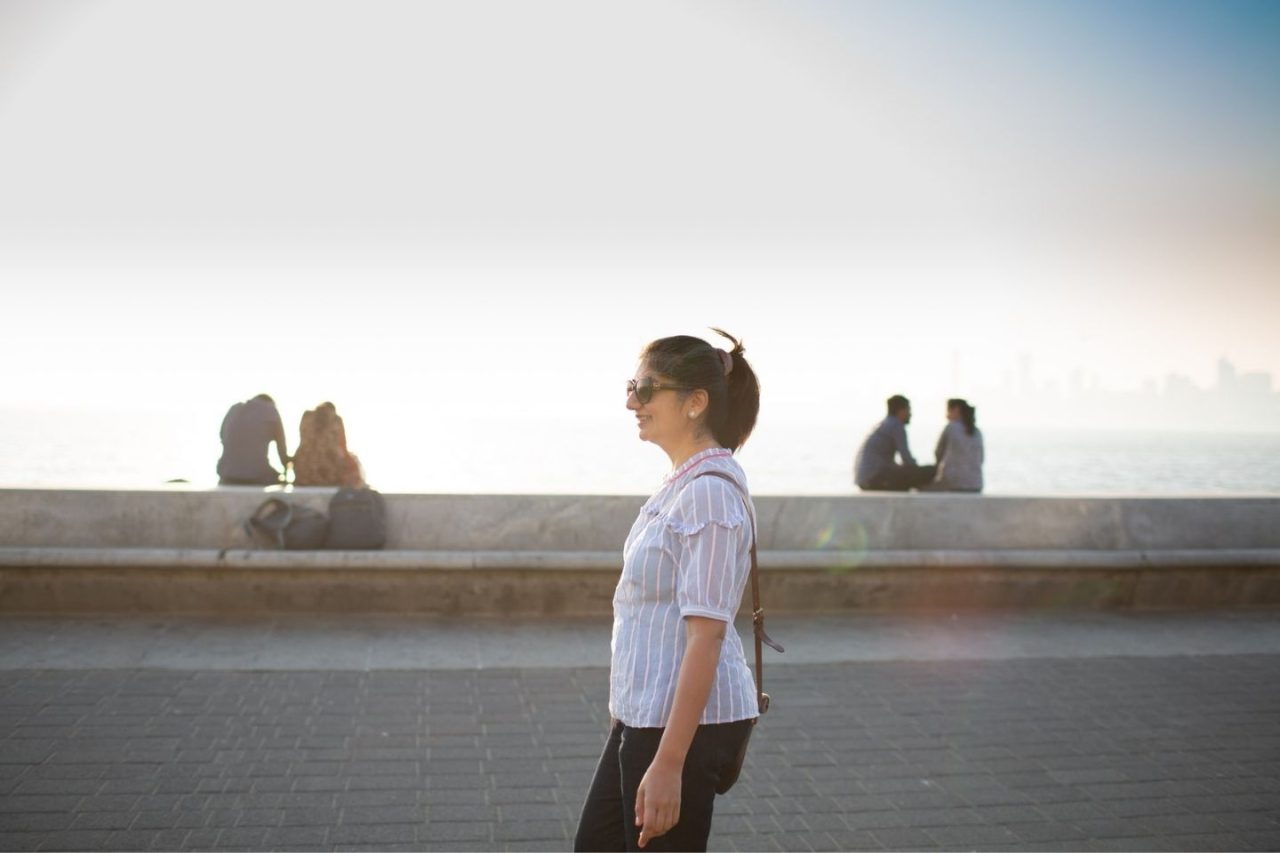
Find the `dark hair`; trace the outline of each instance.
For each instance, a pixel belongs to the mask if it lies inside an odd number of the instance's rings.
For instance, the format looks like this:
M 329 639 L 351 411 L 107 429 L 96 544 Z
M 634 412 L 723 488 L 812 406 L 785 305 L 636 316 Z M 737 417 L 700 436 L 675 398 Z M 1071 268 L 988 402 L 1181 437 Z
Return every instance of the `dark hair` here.
M 910 401 L 905 396 L 899 395 L 894 395 L 887 399 L 887 409 L 889 415 L 895 415 L 901 410 L 910 406 Z
M 961 418 L 968 435 L 973 435 L 976 428 L 976 408 L 972 406 L 963 398 L 952 398 L 947 401 L 948 410 L 955 408 L 960 409 Z
M 705 389 L 709 398 L 706 420 L 713 436 L 720 445 L 736 452 L 744 444 L 755 426 L 759 408 L 759 382 L 753 370 L 744 357 L 744 348 L 741 342 L 721 329 L 713 328 L 714 332 L 728 339 L 734 345 L 729 351 L 733 369 L 726 375 L 720 351 L 704 340 L 690 336 L 676 336 L 655 340 L 646 346 L 640 356 L 642 362 L 653 372 L 692 389 Z

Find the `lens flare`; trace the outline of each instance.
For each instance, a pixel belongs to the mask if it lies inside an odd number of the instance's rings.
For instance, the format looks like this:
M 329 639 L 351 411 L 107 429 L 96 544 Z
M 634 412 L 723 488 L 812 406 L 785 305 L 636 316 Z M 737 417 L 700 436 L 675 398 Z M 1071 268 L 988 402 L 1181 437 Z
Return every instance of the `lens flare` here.
M 868 536 L 866 529 L 862 524 L 855 521 L 842 523 L 830 522 L 819 528 L 815 537 L 815 545 L 820 550 L 838 552 L 841 558 L 834 564 L 827 567 L 827 572 L 834 574 L 842 574 L 858 568 L 865 560 L 867 550 Z

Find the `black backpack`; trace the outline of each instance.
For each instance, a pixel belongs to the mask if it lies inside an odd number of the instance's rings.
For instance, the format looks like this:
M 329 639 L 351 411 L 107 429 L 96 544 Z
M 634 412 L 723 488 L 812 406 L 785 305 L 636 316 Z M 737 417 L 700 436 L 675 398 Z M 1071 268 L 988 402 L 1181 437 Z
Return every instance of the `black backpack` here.
M 342 550 L 376 550 L 384 547 L 386 540 L 385 504 L 381 494 L 372 489 L 343 487 L 334 494 L 329 505 L 329 522 L 328 533 L 324 543 L 324 548 Z
M 288 502 L 281 498 L 273 497 L 264 501 L 245 524 L 245 528 L 252 540 L 263 541 L 276 548 L 288 550 L 317 549 L 324 546 L 329 525 L 329 521 L 322 512 L 308 507 Z

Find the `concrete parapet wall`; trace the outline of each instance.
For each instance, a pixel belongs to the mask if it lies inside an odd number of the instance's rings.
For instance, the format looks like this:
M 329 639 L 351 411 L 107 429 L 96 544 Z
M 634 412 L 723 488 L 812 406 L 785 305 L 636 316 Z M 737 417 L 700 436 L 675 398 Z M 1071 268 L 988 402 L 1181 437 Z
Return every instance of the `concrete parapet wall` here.
M 390 547 L 379 552 L 284 552 L 249 550 L 241 525 L 265 496 L 259 489 L 234 488 L 209 491 L 90 491 L 0 490 L 0 611 L 113 612 L 381 612 L 570 615 L 607 613 L 620 564 L 621 544 L 644 499 L 632 496 L 387 495 Z M 756 500 L 765 602 L 774 611 L 1004 607 L 1150 607 L 1280 605 L 1280 498 L 1027 498 L 960 495 L 861 495 L 847 497 L 761 497 Z M 333 490 L 305 488 L 285 497 L 323 510 Z
M 913 494 L 834 497 L 766 496 L 756 498 L 761 551 L 1004 550 L 1148 550 L 1244 548 L 1280 548 L 1280 498 L 1195 498 L 1027 497 Z M 246 544 L 241 525 L 265 497 L 261 489 L 222 488 L 200 491 L 0 490 L 0 546 L 127 548 L 238 548 Z M 644 500 L 636 496 L 511 495 L 396 495 L 386 495 L 390 550 L 471 551 L 618 551 Z M 324 510 L 333 490 L 307 487 L 285 497 Z

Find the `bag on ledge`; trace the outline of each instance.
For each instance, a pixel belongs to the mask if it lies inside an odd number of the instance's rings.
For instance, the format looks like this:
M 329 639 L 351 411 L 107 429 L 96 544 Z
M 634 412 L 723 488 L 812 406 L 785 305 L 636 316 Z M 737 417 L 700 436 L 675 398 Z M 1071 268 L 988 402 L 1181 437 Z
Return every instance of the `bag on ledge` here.
M 266 541 L 273 547 L 286 550 L 318 549 L 324 546 L 330 520 L 322 512 L 305 506 L 290 503 L 281 498 L 271 497 L 264 501 L 245 524 L 245 529 L 254 541 Z
M 381 494 L 370 488 L 342 487 L 334 494 L 329 503 L 329 525 L 324 545 L 326 549 L 347 550 L 375 550 L 384 548 L 386 537 L 385 504 Z

